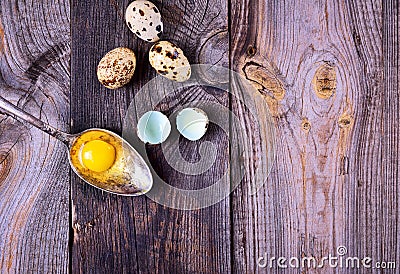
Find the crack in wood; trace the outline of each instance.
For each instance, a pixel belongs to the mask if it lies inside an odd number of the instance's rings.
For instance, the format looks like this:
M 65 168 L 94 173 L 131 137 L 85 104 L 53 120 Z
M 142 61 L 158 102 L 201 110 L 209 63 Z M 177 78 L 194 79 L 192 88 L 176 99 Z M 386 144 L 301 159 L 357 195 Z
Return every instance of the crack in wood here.
M 344 155 L 344 156 L 341 157 L 340 164 L 340 170 L 339 174 L 342 175 L 347 175 L 349 172 L 349 166 L 350 164 L 349 157 Z

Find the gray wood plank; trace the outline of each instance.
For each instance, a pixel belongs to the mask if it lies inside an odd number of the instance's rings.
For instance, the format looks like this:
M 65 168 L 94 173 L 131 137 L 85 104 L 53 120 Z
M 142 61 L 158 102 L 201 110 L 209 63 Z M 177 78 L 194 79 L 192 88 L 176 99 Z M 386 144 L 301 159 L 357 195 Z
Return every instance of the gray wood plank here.
M 349 255 L 370 256 L 377 260 L 399 262 L 399 160 L 398 25 L 399 9 L 397 1 L 298 2 L 233 0 L 230 9 L 231 30 L 228 42 L 227 22 L 228 2 L 178 1 L 156 2 L 165 17 L 167 38 L 181 46 L 193 63 L 219 63 L 240 72 L 251 81 L 263 96 L 274 117 L 278 133 L 277 162 L 266 185 L 252 197 L 248 187 L 254 183 L 254 171 L 263 155 L 258 152 L 256 135 L 249 143 L 248 150 L 253 152 L 245 179 L 230 199 L 206 209 L 191 211 L 179 211 L 160 206 L 146 198 L 121 198 L 93 189 L 72 175 L 71 211 L 73 234 L 71 238 L 71 272 L 220 273 L 280 272 L 256 267 L 259 256 L 315 256 L 319 258 L 335 251 L 337 246 L 346 245 Z M 65 151 L 61 144 L 36 130 L 0 114 L 0 261 L 1 273 L 50 272 L 68 272 L 69 170 Z M 73 0 L 72 5 L 72 70 L 71 107 L 73 132 L 96 126 L 120 132 L 125 111 L 139 88 L 155 75 L 147 62 L 147 51 L 151 45 L 137 40 L 124 25 L 123 14 L 128 1 L 108 1 L 84 2 Z M 2 1 L 0 7 L 0 95 L 62 130 L 69 128 L 69 1 Z M 122 45 L 135 49 L 140 64 L 132 83 L 121 90 L 107 91 L 96 81 L 95 70 L 98 61 L 106 51 Z M 149 147 L 147 151 L 154 167 L 163 178 L 182 188 L 202 187 L 210 183 L 201 176 L 195 178 L 179 174 L 164 161 L 159 147 Z M 239 115 L 243 126 L 251 131 L 254 125 L 241 105 L 228 100 L 227 94 L 218 92 L 212 96 L 224 104 L 230 104 Z M 177 95 L 157 107 L 168 114 L 181 104 L 193 100 L 191 93 Z M 183 141 L 180 148 L 190 161 L 198 160 L 197 146 Z M 227 138 L 211 127 L 210 140 L 224 145 Z M 223 152 L 210 174 L 219 174 L 225 170 Z M 211 100 L 205 92 L 196 98 Z M 335 271 L 325 268 L 318 273 L 330 273 Z M 364 273 L 343 269 L 343 273 Z
M 269 258 L 282 256 L 291 257 L 315 256 L 318 260 L 329 254 L 335 255 L 337 246 L 347 246 L 349 256 L 370 256 L 375 261 L 394 261 L 399 258 L 398 246 L 399 212 L 398 196 L 399 174 L 399 129 L 398 125 L 399 107 L 398 78 L 399 73 L 398 56 L 398 1 L 246 1 L 233 0 L 232 5 L 231 47 L 233 68 L 243 73 L 263 95 L 274 117 L 278 131 L 278 145 L 276 163 L 266 185 L 253 197 L 244 186 L 236 191 L 233 196 L 233 267 L 235 273 L 280 273 L 275 260 L 273 269 L 268 268 Z M 326 267 L 322 269 L 286 269 L 287 273 L 333 273 L 342 271 Z M 261 268 L 256 264 L 261 255 L 267 259 L 267 268 Z M 371 273 L 366 269 L 354 270 L 342 269 L 343 273 Z M 251 182 L 254 178 L 250 172 L 244 181 Z
M 163 207 L 144 197 L 129 198 L 109 195 L 84 184 L 73 175 L 72 182 L 73 226 L 74 230 L 72 257 L 72 271 L 83 273 L 89 272 L 126 273 L 230 273 L 230 260 L 229 199 L 207 209 L 191 211 L 180 211 Z M 71 111 L 74 133 L 90 127 L 103 127 L 121 133 L 121 128 L 126 109 L 141 86 L 154 77 L 155 73 L 147 61 L 150 44 L 137 39 L 125 25 L 123 18 L 124 10 L 130 1 L 72 1 L 72 82 Z M 227 17 L 227 2 L 223 1 L 208 2 L 202 1 L 154 1 L 163 15 L 165 27 L 164 38 L 179 45 L 192 63 L 204 62 L 213 63 L 222 62 L 228 63 Z M 119 46 L 126 46 L 134 49 L 137 55 L 138 66 L 133 80 L 127 87 L 113 91 L 107 90 L 98 83 L 95 72 L 98 60 L 109 50 Z M 147 152 L 154 168 L 163 178 L 179 187 L 189 188 L 193 187 L 200 188 L 208 185 L 210 176 L 186 176 L 177 172 L 164 161 L 160 147 L 148 147 Z M 179 94 L 156 107 L 168 114 L 182 104 L 193 99 L 193 95 L 189 94 Z M 199 143 L 193 144 L 182 140 L 181 151 L 189 161 L 196 160 Z M 218 129 L 209 130 L 214 143 L 227 142 L 227 136 L 218 136 Z M 213 168 L 214 175 L 225 170 L 228 162 L 219 161 Z M 219 98 L 220 103 L 228 105 L 228 95 L 219 91 L 213 98 Z M 197 99 L 211 100 L 206 93 L 197 95 Z M 228 156 L 226 151 L 220 155 L 220 160 Z M 141 108 L 140 102 L 135 103 Z
M 0 268 L 0 273 L 66 273 L 68 268 L 69 206 L 69 168 L 66 148 L 62 144 L 37 130 L 0 114 Z M 0 94 L 33 115 L 39 117 L 53 126 L 65 130 L 69 130 L 69 61 L 70 45 L 69 22 L 69 1 L 0 1 Z

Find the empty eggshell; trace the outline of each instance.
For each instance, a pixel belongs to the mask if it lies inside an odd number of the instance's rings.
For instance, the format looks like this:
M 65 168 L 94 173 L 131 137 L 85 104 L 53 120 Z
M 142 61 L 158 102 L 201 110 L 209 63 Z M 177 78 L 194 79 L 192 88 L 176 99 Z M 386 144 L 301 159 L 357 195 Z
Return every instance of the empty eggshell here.
M 176 123 L 179 133 L 189 140 L 194 141 L 201 139 L 204 135 L 207 130 L 209 121 L 207 114 L 203 110 L 196 108 L 185 108 L 179 112 L 176 119 Z
M 110 89 L 115 89 L 123 86 L 128 83 L 131 79 L 133 77 L 136 65 L 136 60 L 135 53 L 131 49 L 120 47 L 112 50 L 107 53 L 101 60 L 98 65 L 97 70 L 97 77 L 101 84 Z
M 142 0 L 138 0 L 133 2 L 126 8 L 125 19 L 127 24 L 130 30 L 134 33 L 140 38 L 146 41 L 151 42 L 155 42 L 159 40 L 163 31 L 163 25 L 161 15 L 159 11 L 156 6 L 152 3 L 148 1 Z
M 159 41 L 152 46 L 149 53 L 149 60 L 152 67 L 161 75 L 171 80 L 181 82 L 185 81 L 189 79 L 191 75 L 191 69 L 190 64 L 188 60 L 181 49 L 172 43 L 167 41 Z
M 154 144 L 159 144 L 165 141 L 168 137 L 171 131 L 171 125 L 169 120 L 167 116 L 160 112 L 156 111 L 149 111 L 144 114 L 139 120 L 137 126 L 137 133 L 140 140 L 145 143 Z

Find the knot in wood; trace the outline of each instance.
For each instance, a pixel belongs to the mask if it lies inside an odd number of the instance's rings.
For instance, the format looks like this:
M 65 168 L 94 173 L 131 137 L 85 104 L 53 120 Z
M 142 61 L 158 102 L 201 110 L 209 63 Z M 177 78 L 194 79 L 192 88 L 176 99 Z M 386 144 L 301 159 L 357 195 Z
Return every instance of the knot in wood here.
M 336 72 L 334 67 L 330 65 L 326 64 L 324 64 L 318 68 L 313 79 L 313 86 L 317 96 L 322 99 L 328 99 L 335 93 L 336 89 L 337 80 L 336 77 Z
M 11 151 L 0 151 L 0 183 L 2 182 L 6 182 L 6 179 L 7 177 L 14 165 L 13 154 Z
M 255 47 L 251 45 L 247 48 L 246 54 L 247 52 L 248 57 L 252 57 L 256 54 L 257 50 L 256 47 Z
M 273 98 L 279 101 L 283 99 L 285 95 L 285 89 L 283 83 L 275 75 L 275 74 L 265 67 L 261 65 L 254 62 L 249 62 L 243 67 L 243 71 L 245 74 L 246 79 L 248 79 L 259 92 L 264 95 L 268 95 L 268 93 L 272 93 Z
M 306 132 L 307 134 L 311 128 L 311 125 L 308 119 L 304 118 L 301 125 L 302 130 Z
M 340 128 L 347 128 L 351 126 L 352 122 L 352 117 L 348 114 L 343 114 L 343 115 L 339 117 L 338 122 Z

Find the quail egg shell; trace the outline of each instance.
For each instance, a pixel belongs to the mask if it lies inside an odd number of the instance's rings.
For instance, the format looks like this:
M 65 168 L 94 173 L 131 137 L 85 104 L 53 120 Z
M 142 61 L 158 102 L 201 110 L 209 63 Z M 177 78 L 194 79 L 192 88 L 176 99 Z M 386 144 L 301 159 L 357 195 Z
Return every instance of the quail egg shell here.
M 190 64 L 188 60 L 181 49 L 172 43 L 167 41 L 160 41 L 155 43 L 150 50 L 149 56 L 149 60 L 152 67 L 161 75 L 171 80 L 181 82 L 185 81 L 189 79 L 191 75 L 191 69 Z
M 163 25 L 161 15 L 159 11 L 155 5 L 151 2 L 142 0 L 138 0 L 133 2 L 126 8 L 125 19 L 127 24 L 130 30 L 134 33 L 140 38 L 146 41 L 151 42 L 155 42 L 159 40 L 162 34 L 163 30 Z
M 97 70 L 97 77 L 101 84 L 110 89 L 115 89 L 123 86 L 128 83 L 131 79 L 133 77 L 136 65 L 136 57 L 134 52 L 130 49 L 121 47 L 110 50 L 101 60 L 98 65 Z
M 207 114 L 203 110 L 196 108 L 185 108 L 178 113 L 176 120 L 177 128 L 180 134 L 189 140 L 194 141 L 201 139 L 207 131 L 209 120 Z
M 169 120 L 167 116 L 166 116 L 160 112 L 156 111 L 149 111 L 144 114 L 139 120 L 137 126 L 137 132 L 139 139 L 145 143 L 155 144 L 159 144 L 165 141 L 168 137 L 171 131 L 171 125 Z

